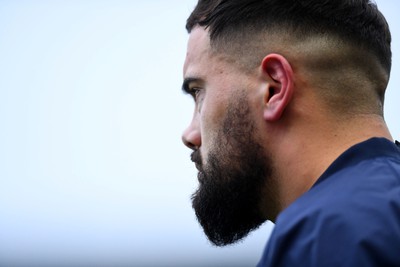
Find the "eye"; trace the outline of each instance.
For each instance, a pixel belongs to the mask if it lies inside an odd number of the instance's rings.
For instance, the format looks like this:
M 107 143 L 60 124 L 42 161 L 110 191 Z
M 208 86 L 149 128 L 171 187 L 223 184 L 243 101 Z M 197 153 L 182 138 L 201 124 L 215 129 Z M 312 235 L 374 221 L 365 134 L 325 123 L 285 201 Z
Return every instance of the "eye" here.
M 197 100 L 198 97 L 201 90 L 202 89 L 198 87 L 194 87 L 189 89 L 190 95 L 194 98 L 192 99 Z

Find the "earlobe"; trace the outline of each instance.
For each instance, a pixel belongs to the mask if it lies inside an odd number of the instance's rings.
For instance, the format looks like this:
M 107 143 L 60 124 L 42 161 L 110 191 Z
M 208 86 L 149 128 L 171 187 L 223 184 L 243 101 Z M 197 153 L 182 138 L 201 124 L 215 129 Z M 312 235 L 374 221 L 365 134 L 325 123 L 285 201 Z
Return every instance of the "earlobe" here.
M 292 98 L 294 88 L 293 73 L 291 66 L 287 60 L 287 59 L 280 55 L 276 54 L 269 54 L 263 59 L 262 64 L 262 68 L 263 74 L 267 80 L 265 94 L 265 98 L 264 119 L 268 121 L 277 121 L 282 117 L 283 113 L 290 102 Z

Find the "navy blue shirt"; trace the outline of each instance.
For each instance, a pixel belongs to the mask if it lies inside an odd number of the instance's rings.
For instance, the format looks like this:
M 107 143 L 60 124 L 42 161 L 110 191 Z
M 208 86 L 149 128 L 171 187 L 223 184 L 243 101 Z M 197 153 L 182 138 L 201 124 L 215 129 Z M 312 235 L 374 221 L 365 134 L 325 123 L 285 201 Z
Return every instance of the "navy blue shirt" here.
M 373 266 L 377 267 L 400 266 L 400 150 L 397 146 L 386 139 L 380 138 L 373 138 L 351 147 L 331 164 L 310 190 L 301 196 L 278 216 L 276 224 L 258 267 L 300 266 L 309 267 L 328 267 L 332 266 L 365 267 Z

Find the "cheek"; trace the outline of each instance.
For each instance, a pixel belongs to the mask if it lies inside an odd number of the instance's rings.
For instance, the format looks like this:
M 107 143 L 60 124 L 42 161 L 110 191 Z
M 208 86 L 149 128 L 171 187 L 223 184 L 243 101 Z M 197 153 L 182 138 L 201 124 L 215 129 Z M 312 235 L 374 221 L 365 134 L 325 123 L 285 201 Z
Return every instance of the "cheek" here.
M 216 145 L 218 132 L 221 131 L 222 123 L 226 112 L 226 108 L 222 100 L 215 97 L 210 97 L 204 99 L 203 105 L 200 114 L 200 126 L 202 134 L 202 152 L 204 155 L 204 159 L 210 150 Z

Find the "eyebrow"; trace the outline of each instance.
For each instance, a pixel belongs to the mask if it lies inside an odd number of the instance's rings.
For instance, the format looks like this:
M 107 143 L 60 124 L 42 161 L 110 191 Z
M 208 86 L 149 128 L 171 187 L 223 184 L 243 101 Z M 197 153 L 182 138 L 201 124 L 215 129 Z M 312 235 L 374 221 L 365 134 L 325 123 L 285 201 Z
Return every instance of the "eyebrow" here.
M 187 77 L 189 78 L 185 78 L 182 85 L 182 91 L 186 94 L 191 94 L 191 91 L 189 87 L 191 83 L 193 83 L 200 82 L 201 80 L 200 78 L 194 77 Z

